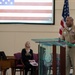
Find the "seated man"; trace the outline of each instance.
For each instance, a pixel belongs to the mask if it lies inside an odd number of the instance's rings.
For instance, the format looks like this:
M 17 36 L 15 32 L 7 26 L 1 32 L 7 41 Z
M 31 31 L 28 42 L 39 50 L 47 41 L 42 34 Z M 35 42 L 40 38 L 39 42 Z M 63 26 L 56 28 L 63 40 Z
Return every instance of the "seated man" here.
M 34 62 L 33 57 L 33 51 L 34 50 L 30 49 L 30 42 L 28 40 L 25 44 L 25 48 L 23 48 L 21 53 L 22 55 L 22 60 L 25 66 L 25 75 L 27 75 L 28 72 L 31 67 L 31 75 L 34 75 L 34 71 L 33 73 L 34 69 L 34 66 L 31 65 L 30 62 Z

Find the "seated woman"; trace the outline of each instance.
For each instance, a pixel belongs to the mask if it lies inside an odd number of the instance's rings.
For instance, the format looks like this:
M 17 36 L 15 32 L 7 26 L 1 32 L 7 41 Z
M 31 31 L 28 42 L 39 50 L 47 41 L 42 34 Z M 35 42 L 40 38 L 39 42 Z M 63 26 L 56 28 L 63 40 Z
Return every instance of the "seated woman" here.
M 25 44 L 25 48 L 23 48 L 21 53 L 22 55 L 22 60 L 25 66 L 25 75 L 27 75 L 28 72 L 31 67 L 31 75 L 34 75 L 33 70 L 34 72 L 34 66 L 33 66 L 29 63 L 34 61 L 33 58 L 33 51 L 34 50 L 30 49 L 30 42 L 28 40 Z

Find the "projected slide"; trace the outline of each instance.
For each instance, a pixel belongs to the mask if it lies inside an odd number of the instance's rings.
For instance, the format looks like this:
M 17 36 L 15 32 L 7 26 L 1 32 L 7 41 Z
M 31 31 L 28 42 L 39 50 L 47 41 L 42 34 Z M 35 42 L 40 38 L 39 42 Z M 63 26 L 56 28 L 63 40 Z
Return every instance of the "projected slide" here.
M 24 23 L 28 24 L 26 23 L 31 24 L 31 23 L 34 24 L 54 24 L 54 0 L 0 0 L 0 23 Z

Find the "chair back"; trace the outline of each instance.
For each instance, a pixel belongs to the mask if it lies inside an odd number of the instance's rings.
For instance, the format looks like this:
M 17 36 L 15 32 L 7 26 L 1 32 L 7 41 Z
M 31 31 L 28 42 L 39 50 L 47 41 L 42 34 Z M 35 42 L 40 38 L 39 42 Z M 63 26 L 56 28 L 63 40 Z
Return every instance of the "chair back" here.
M 21 53 L 19 52 L 17 53 L 15 53 L 14 56 L 16 59 L 21 59 Z
M 33 57 L 36 62 L 38 62 L 38 53 L 33 53 Z
M 16 60 L 16 66 L 18 64 L 22 64 L 21 59 L 21 54 L 22 53 L 18 52 L 14 54 L 14 56 Z

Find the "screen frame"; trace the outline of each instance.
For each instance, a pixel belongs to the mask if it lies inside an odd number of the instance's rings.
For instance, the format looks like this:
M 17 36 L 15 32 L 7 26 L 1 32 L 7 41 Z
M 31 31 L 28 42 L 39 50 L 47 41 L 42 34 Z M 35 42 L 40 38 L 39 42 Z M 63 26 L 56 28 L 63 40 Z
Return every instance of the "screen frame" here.
M 55 25 L 55 0 L 53 0 L 53 23 L 28 23 L 24 22 L 26 23 L 20 22 L 1 22 L 0 25 L 3 24 L 17 24 L 15 25 L 19 24 L 30 25 Z

